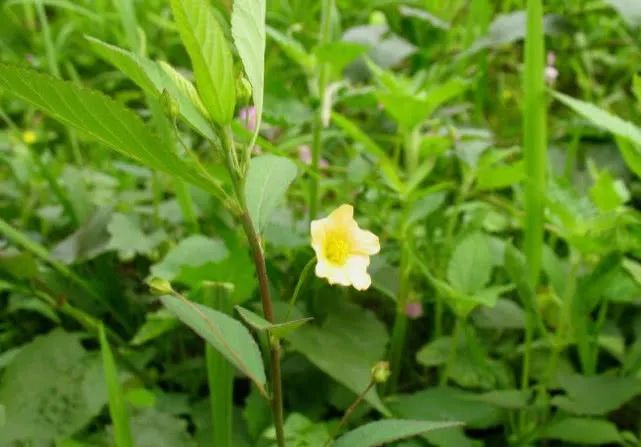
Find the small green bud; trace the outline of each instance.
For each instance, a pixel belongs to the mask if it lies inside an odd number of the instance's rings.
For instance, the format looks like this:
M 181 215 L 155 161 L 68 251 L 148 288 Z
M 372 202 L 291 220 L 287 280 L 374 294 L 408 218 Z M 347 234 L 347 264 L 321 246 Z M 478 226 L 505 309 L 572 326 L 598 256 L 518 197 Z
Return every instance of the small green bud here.
M 172 121 L 176 120 L 180 112 L 179 106 L 177 102 L 171 96 L 165 88 L 162 92 L 160 99 L 160 103 L 165 113 Z
M 246 104 L 250 101 L 253 92 L 252 87 L 250 83 L 241 73 L 236 80 L 236 93 L 237 103 L 241 105 Z
M 146 281 L 149 287 L 152 294 L 158 296 L 171 294 L 173 291 L 173 289 L 170 282 L 164 279 L 156 277 L 152 277 Z
M 374 10 L 370 15 L 369 20 L 370 25 L 386 25 L 387 23 L 387 19 L 385 15 L 382 11 L 378 10 Z
M 389 366 L 389 362 L 385 361 L 380 361 L 374 365 L 371 371 L 372 375 L 372 379 L 377 383 L 385 383 L 390 378 L 391 372 Z

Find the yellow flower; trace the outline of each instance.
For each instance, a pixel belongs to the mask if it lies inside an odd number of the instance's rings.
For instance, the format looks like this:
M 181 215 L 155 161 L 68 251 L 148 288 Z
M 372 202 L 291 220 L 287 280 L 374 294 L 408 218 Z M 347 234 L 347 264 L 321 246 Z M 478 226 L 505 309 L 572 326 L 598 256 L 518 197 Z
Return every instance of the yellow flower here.
M 27 144 L 32 144 L 36 142 L 37 140 L 37 136 L 35 132 L 30 130 L 28 130 L 23 132 L 22 136 L 22 140 Z
M 328 217 L 311 222 L 311 243 L 317 258 L 315 272 L 318 277 L 327 279 L 330 284 L 339 284 L 345 286 L 352 286 L 359 290 L 366 290 L 371 284 L 371 278 L 367 271 L 370 261 L 370 256 L 376 254 L 381 250 L 378 237 L 371 232 L 361 229 L 353 217 L 353 209 L 351 205 L 344 204 L 332 212 Z

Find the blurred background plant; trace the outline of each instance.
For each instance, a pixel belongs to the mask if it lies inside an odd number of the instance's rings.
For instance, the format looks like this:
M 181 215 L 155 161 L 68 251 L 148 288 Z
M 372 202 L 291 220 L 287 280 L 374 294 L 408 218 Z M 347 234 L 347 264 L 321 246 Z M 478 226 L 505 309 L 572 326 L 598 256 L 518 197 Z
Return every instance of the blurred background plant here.
M 255 152 L 289 157 L 298 166 L 298 177 L 262 231 L 276 319 L 315 318 L 283 339 L 283 372 L 288 446 L 323 446 L 355 399 L 369 387 L 372 365 L 387 358 L 392 375 L 387 382 L 371 389 L 346 423 L 347 429 L 386 416 L 466 424 L 390 445 L 411 446 L 544 445 L 641 445 L 641 223 L 638 209 L 641 190 L 641 81 L 636 75 L 641 54 L 641 7 L 636 0 L 579 0 L 544 2 L 540 24 L 527 21 L 526 1 L 269 0 L 264 112 Z M 259 312 L 257 283 L 245 237 L 218 200 L 198 187 L 105 150 L 86 134 L 67 128 L 4 90 L 0 94 L 0 234 L 0 446 L 35 445 L 79 446 L 110 445 L 119 426 L 113 407 L 127 410 L 134 446 L 212 445 L 204 344 L 159 303 L 143 283 L 149 275 L 164 279 L 200 303 L 211 282 L 231 284 L 232 302 Z M 189 57 L 180 42 L 168 2 L 161 0 L 4 0 L 0 6 L 0 61 L 35 69 L 105 93 L 152 123 L 166 116 L 171 104 L 142 90 L 105 60 L 98 39 L 170 64 L 191 80 Z M 310 275 L 301 285 L 294 309 L 286 305 L 310 256 L 308 219 L 325 215 L 342 203 L 353 203 L 359 223 L 379 235 L 383 252 L 371 261 L 373 285 L 366 293 L 328 285 Z M 233 446 L 272 446 L 275 441 L 268 403 L 241 373 L 234 373 Z M 192 151 L 227 191 L 232 187 L 222 159 L 199 133 L 179 121 L 160 132 L 161 140 L 184 156 Z M 257 123 L 248 104 L 238 104 L 233 128 L 245 144 Z M 530 145 L 546 157 L 534 193 Z M 532 113 L 547 116 L 547 144 L 534 127 L 523 125 Z M 228 30 L 232 1 L 211 2 L 224 29 Z M 109 405 L 103 366 L 124 399 Z M 524 58 L 526 32 L 535 46 L 533 59 Z M 537 227 L 527 197 L 539 198 Z M 545 82 L 549 90 L 527 97 Z

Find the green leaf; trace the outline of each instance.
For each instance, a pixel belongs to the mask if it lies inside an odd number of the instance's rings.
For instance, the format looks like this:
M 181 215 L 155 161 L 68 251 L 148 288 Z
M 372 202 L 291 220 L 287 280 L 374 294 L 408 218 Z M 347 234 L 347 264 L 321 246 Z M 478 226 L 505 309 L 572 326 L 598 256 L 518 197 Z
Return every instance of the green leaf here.
M 489 282 L 492 269 L 492 262 L 489 241 L 485 235 L 477 232 L 467 236 L 456 245 L 448 265 L 447 276 L 449 283 L 458 291 L 467 294 L 474 294 L 480 291 Z
M 549 439 L 584 445 L 603 445 L 615 443 L 620 445 L 623 440 L 617 429 L 616 425 L 609 421 L 601 419 L 579 418 L 567 418 L 551 424 L 544 428 L 542 434 L 538 437 L 541 439 Z
M 616 139 L 617 145 L 626 164 L 629 169 L 641 179 L 641 145 L 636 144 L 629 140 L 623 137 L 617 136 Z
M 143 91 L 154 97 L 159 97 L 165 90 L 177 103 L 181 114 L 188 123 L 203 136 L 214 141 L 216 137 L 211 126 L 208 121 L 208 115 L 196 90 L 192 83 L 168 64 L 163 62 L 158 63 L 120 48 L 106 43 L 92 37 L 85 37 L 95 53 L 121 71 L 139 86 Z
M 69 82 L 64 81 L 26 69 L 0 64 L 0 88 L 37 107 L 64 124 L 78 129 L 100 142 L 124 155 L 150 167 L 183 179 L 215 195 L 219 195 L 219 189 L 214 187 L 210 179 L 195 171 L 185 162 L 168 150 L 137 115 L 99 92 L 86 89 Z
M 309 73 L 311 73 L 316 65 L 316 58 L 305 49 L 302 44 L 289 35 L 286 35 L 274 28 L 267 26 L 266 31 L 270 38 L 274 40 L 281 48 L 289 58 L 300 65 L 303 69 Z
M 624 159 L 632 171 L 639 175 L 641 170 L 641 129 L 633 124 L 618 117 L 594 105 L 568 96 L 555 91 L 554 96 L 577 113 L 590 121 L 596 126 L 607 130 L 617 136 L 632 143 L 628 145 L 619 145 L 623 155 Z
M 259 132 L 262 119 L 264 88 L 264 64 L 266 40 L 265 22 L 266 18 L 266 0 L 234 0 L 231 21 L 232 35 L 249 81 L 252 87 L 252 96 L 256 111 L 257 120 L 252 140 L 249 147 L 253 146 Z
M 182 299 L 170 296 L 164 296 L 160 299 L 164 305 L 184 323 L 191 328 L 217 350 L 231 363 L 254 382 L 263 395 L 268 396 L 265 389 L 266 379 L 261 355 L 256 343 L 248 331 L 242 324 L 225 314 L 211 309 L 205 306 Z
M 292 161 L 284 157 L 272 155 L 263 155 L 252 159 L 248 171 L 245 187 L 245 196 L 250 216 L 255 227 L 260 232 L 266 227 L 274 210 L 284 198 L 289 186 L 297 174 L 297 167 Z
M 108 392 L 109 402 L 109 410 L 114 429 L 114 439 L 116 447 L 132 447 L 133 443 L 131 434 L 131 430 L 127 406 L 120 383 L 117 369 L 110 346 L 105 334 L 104 326 L 100 325 L 100 342 L 104 374 Z
M 135 447 L 196 447 L 196 444 L 190 435 L 187 421 L 177 416 L 161 412 L 154 409 L 148 409 L 137 414 L 132 420 L 132 430 L 134 434 L 135 442 Z
M 579 415 L 604 415 L 619 408 L 625 403 L 641 393 L 641 380 L 630 377 L 608 376 L 604 375 L 598 376 L 583 376 L 576 374 L 564 374 L 559 379 L 559 384 L 566 394 L 555 396 L 552 400 L 552 404 L 568 412 Z
M 205 0 L 171 0 L 171 4 L 174 15 L 181 37 L 192 62 L 198 91 L 212 119 L 219 124 L 224 125 L 232 122 L 236 100 L 236 89 L 232 55 L 221 26 L 214 15 L 209 2 Z
M 61 330 L 54 330 L 48 334 L 37 338 L 32 342 L 23 346 L 3 373 L 0 385 L 0 400 L 5 408 L 5 424 L 0 431 L 0 445 L 10 445 L 14 441 L 41 441 L 44 445 L 56 439 L 63 439 L 72 435 L 84 427 L 100 412 L 107 400 L 107 396 L 99 357 L 86 351 L 82 346 L 78 335 L 66 333 Z
M 178 326 L 179 322 L 174 316 L 165 309 L 162 308 L 155 312 L 147 314 L 145 322 L 138 330 L 130 342 L 134 346 L 139 346 L 148 342 L 164 334 Z
M 339 438 L 333 445 L 333 447 L 372 447 L 402 439 L 404 439 L 441 429 L 456 427 L 462 425 L 460 422 L 437 422 L 413 420 L 390 419 L 372 422 L 359 427 L 347 433 Z
M 357 395 L 361 394 L 369 384 L 371 376 L 371 369 L 374 364 L 384 358 L 388 336 L 384 325 L 370 312 L 350 304 L 341 304 L 340 308 L 334 308 L 321 327 L 309 324 L 290 334 L 287 338 L 293 349 L 306 356 L 313 364 Z M 375 390 L 371 390 L 365 397 L 366 401 L 383 414 L 388 413 Z
M 310 317 L 306 318 L 298 319 L 282 323 L 271 323 L 255 313 L 240 306 L 235 306 L 236 310 L 244 321 L 253 328 L 258 331 L 267 331 L 278 338 L 284 338 L 289 334 L 314 319 Z
M 216 263 L 225 259 L 230 254 L 223 241 L 211 239 L 201 235 L 192 235 L 182 240 L 166 254 L 162 261 L 152 266 L 151 271 L 152 275 L 170 281 L 176 279 L 185 268 L 192 267 L 199 267 L 209 263 Z
M 332 121 L 337 125 L 354 140 L 362 145 L 364 149 L 376 158 L 380 168 L 389 186 L 399 193 L 405 190 L 405 186 L 397 174 L 395 165 L 382 148 L 375 142 L 352 121 L 346 117 L 336 112 L 331 112 Z

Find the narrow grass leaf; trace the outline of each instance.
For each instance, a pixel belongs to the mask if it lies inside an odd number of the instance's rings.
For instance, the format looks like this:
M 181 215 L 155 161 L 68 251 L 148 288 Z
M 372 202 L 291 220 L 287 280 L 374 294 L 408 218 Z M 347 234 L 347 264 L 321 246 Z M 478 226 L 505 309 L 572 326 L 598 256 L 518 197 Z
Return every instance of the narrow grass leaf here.
M 105 333 L 104 326 L 100 326 L 99 334 L 104 374 L 108 392 L 109 406 L 109 410 L 114 430 L 114 439 L 116 447 L 133 447 L 133 445 L 128 409 L 120 383 L 117 369 L 111 349 Z

